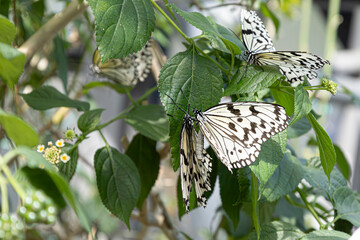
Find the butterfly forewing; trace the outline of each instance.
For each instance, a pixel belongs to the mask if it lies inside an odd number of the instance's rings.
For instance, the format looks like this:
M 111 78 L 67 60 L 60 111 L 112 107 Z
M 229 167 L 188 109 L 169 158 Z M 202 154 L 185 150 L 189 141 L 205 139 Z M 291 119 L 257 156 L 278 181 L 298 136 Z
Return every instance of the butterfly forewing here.
M 262 143 L 267 140 L 272 136 L 285 129 L 288 125 L 288 117 L 285 112 L 284 108 L 275 104 L 251 102 L 239 102 L 235 103 L 220 104 L 202 112 L 195 110 L 195 117 L 199 124 L 200 129 L 207 139 L 219 158 L 227 167 L 231 171 L 232 168 L 239 168 L 247 166 L 253 163 L 259 155 Z
M 312 79 L 317 77 L 317 73 L 313 70 L 321 69 L 325 64 L 330 64 L 329 61 L 310 53 L 295 51 L 276 51 L 268 34 L 261 20 L 254 11 L 250 11 L 242 10 L 241 15 L 242 38 L 246 48 L 247 48 L 247 60 L 249 64 L 264 65 L 272 65 L 279 66 L 281 73 L 287 77 L 289 83 L 299 83 L 305 80 L 305 77 Z

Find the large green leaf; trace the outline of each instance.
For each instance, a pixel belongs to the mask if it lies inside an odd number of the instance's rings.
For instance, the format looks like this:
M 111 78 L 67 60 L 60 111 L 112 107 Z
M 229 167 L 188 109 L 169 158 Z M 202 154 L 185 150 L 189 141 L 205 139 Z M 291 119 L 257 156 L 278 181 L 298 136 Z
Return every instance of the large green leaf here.
M 155 16 L 153 8 L 150 1 L 136 0 L 89 0 L 90 7 L 93 12 L 95 19 L 96 42 L 100 53 L 102 62 L 104 62 L 111 58 L 118 58 L 120 59 L 130 54 L 138 51 L 143 47 L 149 39 L 154 29 L 155 23 Z
M 244 66 L 240 67 L 238 72 L 236 74 L 232 79 L 229 85 L 225 90 L 223 95 L 226 96 L 234 94 L 254 93 L 264 89 L 271 86 L 274 82 L 282 76 L 277 67 L 271 66 L 254 66 L 248 65 L 250 66 Z
M 103 82 L 93 81 L 88 83 L 83 87 L 82 91 L 83 89 L 84 94 L 86 94 L 93 88 L 104 87 L 108 87 L 112 89 L 121 94 L 125 93 L 131 90 L 134 87 L 123 86 L 120 84 L 109 82 Z
M 141 180 L 135 164 L 128 156 L 117 151 L 116 149 L 104 147 L 97 150 L 94 159 L 94 164 L 98 189 L 102 201 L 106 208 L 113 214 L 126 223 L 126 224 L 130 229 L 129 221 L 131 213 L 137 203 L 141 189 Z
M 306 116 L 315 132 L 318 145 L 320 154 L 320 158 L 322 166 L 326 175 L 328 176 L 328 177 L 330 181 L 330 174 L 333 169 L 335 165 L 336 159 L 336 155 L 334 147 L 330 138 L 326 132 L 316 120 L 314 116 L 310 113 Z
M 268 141 L 264 142 L 261 147 L 261 151 L 258 158 L 254 164 L 249 167 L 259 180 L 261 185 L 264 185 L 270 178 L 273 174 L 276 169 L 283 158 L 286 147 L 287 138 L 286 137 L 287 135 L 286 130 L 276 135 L 271 137 Z
M 37 110 L 46 110 L 51 108 L 60 107 L 70 107 L 75 108 L 80 111 L 85 111 L 89 110 L 90 105 L 86 102 L 71 99 L 66 96 L 53 87 L 49 86 L 42 86 L 27 94 L 20 94 L 24 99 L 28 105 Z
M 347 186 L 347 184 L 346 180 L 342 175 L 337 169 L 335 169 L 331 172 L 330 177 L 331 180 L 330 185 L 328 179 L 323 170 L 321 169 L 308 166 L 309 167 L 304 167 L 305 172 L 305 176 L 304 177 L 307 182 L 315 188 L 314 190 L 320 192 L 320 193 L 325 195 L 324 193 L 331 198 L 332 198 L 333 194 L 333 192 L 342 187 Z
M 281 90 L 278 88 L 272 88 L 271 91 L 272 94 L 277 103 L 278 104 L 284 107 L 287 115 L 290 116 L 294 113 L 294 90 L 292 89 L 285 88 L 281 88 Z
M 22 145 L 33 147 L 37 145 L 39 140 L 38 136 L 34 129 L 24 121 L 20 118 L 14 115 L 8 114 L 0 109 L 0 123 L 2 127 L 5 131 L 7 135 L 17 146 Z
M 235 231 L 239 223 L 240 217 L 240 210 L 242 205 L 239 201 L 240 194 L 237 176 L 236 169 L 232 175 L 223 164 L 220 164 L 219 171 L 220 196 L 222 203 L 222 207 L 227 215 L 230 219 L 232 223 L 232 226 Z
M 304 236 L 306 235 L 298 229 L 298 228 L 291 224 L 283 222 L 278 221 L 274 221 L 272 222 L 263 224 L 261 230 L 260 235 L 260 239 L 263 240 L 286 240 L 299 239 Z M 249 235 L 249 240 L 253 240 L 257 239 L 256 234 L 257 233 L 253 232 Z
M 305 118 L 307 117 L 304 117 L 302 118 L 287 128 L 288 135 L 286 136 L 290 139 L 291 138 L 296 138 L 301 136 L 305 134 L 310 131 L 311 127 L 311 125 L 307 119 Z
M 175 171 L 179 166 L 179 142 L 181 126 L 178 120 L 182 121 L 184 114 L 165 94 L 169 95 L 176 103 L 176 104 L 186 110 L 189 103 L 191 107 L 195 107 L 200 110 L 204 110 L 218 103 L 222 95 L 222 84 L 223 84 L 221 72 L 213 62 L 206 58 L 199 55 L 192 45 L 187 51 L 178 53 L 167 61 L 161 70 L 159 77 L 159 90 L 161 100 L 165 107 L 166 112 L 171 115 L 170 120 L 170 140 L 169 142 L 173 159 L 173 167 Z M 185 92 L 186 98 L 181 91 Z
M 12 89 L 17 82 L 23 70 L 25 62 L 25 55 L 16 49 L 6 44 L 0 42 L 0 77 L 2 80 L 4 82 Z
M 307 91 L 303 89 L 302 85 L 298 85 L 295 89 L 294 104 L 294 116 L 293 116 L 291 121 L 289 124 L 290 126 L 296 122 L 304 117 L 311 111 L 312 107 L 311 101 L 310 101 L 308 92 Z
M 60 173 L 69 181 L 70 181 L 74 174 L 75 174 L 78 160 L 78 147 L 70 144 L 66 144 L 62 149 L 62 153 L 66 153 L 69 155 L 70 159 L 68 162 L 64 163 L 60 161 L 59 165 L 58 166 Z
M 360 200 L 359 202 L 360 197 L 358 193 L 357 192 L 353 192 L 350 188 L 346 187 L 341 187 L 336 190 L 333 194 L 334 204 L 335 209 L 337 210 L 338 216 L 350 222 L 355 226 L 359 227 L 360 225 Z
M 305 237 L 301 238 L 301 240 L 348 240 L 351 236 L 343 232 L 338 231 L 334 230 L 318 230 L 307 234 Z
M 3 43 L 10 45 L 14 39 L 16 31 L 14 24 L 6 18 L 4 16 L 0 15 L 0 32 L 2 33 L 0 36 L 0 42 Z
M 134 162 L 138 170 L 140 176 L 141 182 L 141 188 L 140 195 L 136 205 L 140 210 L 145 199 L 146 199 L 158 176 L 160 165 L 160 157 L 156 149 L 156 141 L 148 138 L 138 133 L 133 139 L 130 144 L 126 151 L 126 155 L 128 155 Z
M 142 134 L 156 141 L 160 141 L 164 142 L 168 140 L 169 132 L 169 123 L 168 118 L 165 112 L 163 107 L 159 105 L 141 105 L 135 107 L 125 116 L 125 121 L 133 127 Z
M 303 167 L 297 158 L 291 155 L 291 154 L 288 150 L 281 161 L 279 166 L 266 184 L 260 187 L 259 191 L 261 192 L 262 198 L 268 201 L 274 201 L 287 194 L 294 190 L 304 176 L 304 172 Z

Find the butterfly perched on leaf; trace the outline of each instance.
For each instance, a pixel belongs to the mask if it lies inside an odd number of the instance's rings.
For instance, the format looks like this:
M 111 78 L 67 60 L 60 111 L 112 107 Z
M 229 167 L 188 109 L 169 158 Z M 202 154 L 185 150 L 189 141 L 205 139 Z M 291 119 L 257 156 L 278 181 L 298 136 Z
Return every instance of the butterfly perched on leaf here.
M 110 59 L 104 63 L 101 63 L 101 58 L 98 49 L 96 49 L 93 55 L 92 65 L 90 65 L 90 69 L 96 74 L 100 76 L 111 80 L 124 86 L 135 86 L 138 81 L 144 81 L 150 72 L 152 61 L 151 43 L 149 41 L 141 50 L 136 53 L 129 55 L 124 58 L 120 59 Z
M 180 177 L 183 201 L 185 204 L 186 212 L 188 212 L 190 208 L 190 194 L 194 182 L 194 189 L 198 205 L 206 207 L 207 201 L 204 195 L 205 192 L 211 190 L 210 185 L 210 173 L 212 169 L 212 160 L 211 158 L 204 148 L 203 141 L 203 137 L 202 133 L 197 133 L 195 129 L 193 120 L 189 113 L 189 108 L 187 112 L 178 106 L 178 108 L 185 113 L 182 123 L 182 127 L 180 133 Z
M 241 168 L 250 165 L 255 162 L 260 152 L 262 143 L 266 141 L 272 136 L 286 129 L 288 125 L 289 117 L 286 115 L 285 110 L 282 106 L 276 104 L 257 102 L 230 102 L 216 105 L 203 112 L 194 108 L 195 121 L 198 123 L 200 130 L 207 140 L 220 160 L 231 172 L 233 168 Z
M 246 55 L 248 64 L 263 65 L 272 65 L 279 66 L 281 73 L 286 76 L 287 80 L 290 84 L 294 83 L 297 84 L 304 81 L 306 76 L 307 79 L 312 79 L 317 77 L 316 70 L 320 69 L 326 64 L 330 64 L 329 61 L 318 56 L 310 53 L 299 51 L 276 51 L 273 45 L 272 41 L 261 20 L 254 11 L 248 11 L 243 9 L 241 12 L 241 23 L 242 39 L 246 49 L 245 55 Z

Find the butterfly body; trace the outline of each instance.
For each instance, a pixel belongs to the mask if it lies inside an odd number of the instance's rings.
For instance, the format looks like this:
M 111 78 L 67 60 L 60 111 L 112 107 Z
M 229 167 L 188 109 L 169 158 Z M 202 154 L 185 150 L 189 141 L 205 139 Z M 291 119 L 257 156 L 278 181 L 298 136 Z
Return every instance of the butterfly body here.
M 196 120 L 199 125 L 200 129 L 214 150 L 216 154 L 222 162 L 231 172 L 233 168 L 241 168 L 252 164 L 258 158 L 261 148 L 261 144 L 272 136 L 285 129 L 288 125 L 288 117 L 285 112 L 284 108 L 277 104 L 253 102 L 234 102 L 232 103 L 226 103 L 217 105 L 203 112 L 196 109 L 193 110 Z
M 305 77 L 312 79 L 317 77 L 316 70 L 320 69 L 326 64 L 330 64 L 329 61 L 311 53 L 300 51 L 277 51 L 273 45 L 272 41 L 261 20 L 254 11 L 250 11 L 242 10 L 241 15 L 242 38 L 246 49 L 245 54 L 248 64 L 260 65 L 270 65 L 279 66 L 280 72 L 287 77 L 288 82 L 297 84 L 305 80 Z

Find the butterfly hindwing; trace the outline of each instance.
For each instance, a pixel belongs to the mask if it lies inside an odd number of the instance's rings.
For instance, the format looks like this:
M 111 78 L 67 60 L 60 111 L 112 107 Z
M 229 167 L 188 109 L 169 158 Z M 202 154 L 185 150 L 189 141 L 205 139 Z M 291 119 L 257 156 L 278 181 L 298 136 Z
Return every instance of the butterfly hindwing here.
M 203 112 L 194 110 L 196 120 L 199 122 L 200 129 L 207 139 L 219 158 L 227 167 L 231 171 L 232 168 L 241 168 L 252 164 L 257 158 L 261 149 L 261 144 L 272 136 L 285 129 L 288 125 L 288 117 L 285 112 L 284 108 L 276 104 L 252 102 L 236 102 L 217 105 Z

